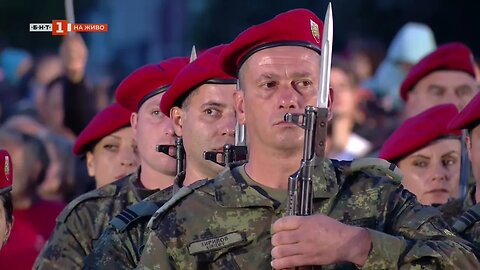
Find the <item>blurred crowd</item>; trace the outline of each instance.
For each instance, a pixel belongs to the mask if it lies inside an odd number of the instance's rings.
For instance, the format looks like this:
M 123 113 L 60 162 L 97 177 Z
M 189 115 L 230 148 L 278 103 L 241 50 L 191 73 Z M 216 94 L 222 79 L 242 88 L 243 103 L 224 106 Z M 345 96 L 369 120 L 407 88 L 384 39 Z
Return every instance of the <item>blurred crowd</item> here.
M 13 158 L 15 181 L 12 198 L 15 221 L 10 240 L 0 254 L 0 263 L 7 258 L 22 256 L 24 262 L 31 265 L 49 237 L 55 225 L 55 219 L 64 207 L 78 196 L 109 182 L 105 179 L 114 180 L 134 171 L 137 165 L 135 144 L 132 140 L 131 130 L 120 130 L 118 135 L 101 144 L 96 141 L 80 151 L 74 151 L 74 145 L 78 137 L 95 115 L 113 102 L 113 96 L 116 85 L 92 85 L 85 76 L 88 57 L 88 49 L 80 34 L 65 37 L 58 51 L 34 55 L 20 48 L 12 48 L 5 42 L 0 45 L 0 149 L 8 149 Z M 345 48 L 333 55 L 331 80 L 334 96 L 333 110 L 334 116 L 329 126 L 327 148 L 328 157 L 347 161 L 363 157 L 375 157 L 385 141 L 405 118 L 412 116 L 400 96 L 400 87 L 411 67 L 437 48 L 434 34 L 426 24 L 409 23 L 400 29 L 390 44 L 382 44 L 377 41 L 360 39 L 351 40 Z M 106 150 L 123 157 L 124 171 L 116 171 L 102 178 L 99 168 L 105 168 L 109 164 L 94 159 L 93 152 Z M 123 78 L 112 78 L 112 81 L 119 81 Z

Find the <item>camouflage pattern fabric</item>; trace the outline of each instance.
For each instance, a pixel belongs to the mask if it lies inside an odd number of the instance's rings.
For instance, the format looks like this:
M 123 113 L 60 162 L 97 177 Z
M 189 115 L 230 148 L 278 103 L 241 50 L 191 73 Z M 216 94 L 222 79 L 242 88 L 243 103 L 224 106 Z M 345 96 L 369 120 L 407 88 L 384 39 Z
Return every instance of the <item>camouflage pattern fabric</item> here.
M 83 269 L 132 269 L 138 264 L 144 244 L 148 235 L 147 228 L 147 224 L 152 215 L 149 215 L 136 220 L 127 226 L 124 230 L 120 231 L 114 225 L 110 224 L 97 241 L 93 250 L 85 259 Z M 173 187 L 158 191 L 141 202 L 152 201 L 159 207 L 166 201 L 171 198 Z
M 57 223 L 53 233 L 37 259 L 33 269 L 78 269 L 82 267 L 84 258 L 90 253 L 97 240 L 107 227 L 110 220 L 123 209 L 130 205 L 138 202 L 155 192 L 157 190 L 147 190 L 139 187 L 138 170 L 137 172 L 123 178 L 105 186 L 82 195 L 70 203 L 57 218 Z
M 440 211 L 442 211 L 444 218 L 448 222 L 450 226 L 453 226 L 459 217 L 475 205 L 474 199 L 476 190 L 475 185 L 471 185 L 465 197 L 460 199 L 453 200 L 439 207 Z M 476 245 L 476 247 L 480 248 L 480 220 L 472 224 L 463 231 L 457 232 L 460 236 Z
M 169 209 L 169 211 L 153 220 L 152 231 L 149 235 L 137 269 L 271 269 L 271 225 L 279 218 L 286 215 L 286 201 L 278 202 L 257 186 L 251 186 L 242 174 L 242 165 L 223 172 L 210 184 L 198 189 Z M 346 224 L 364 227 L 370 232 L 372 247 L 366 262 L 361 269 L 480 269 L 480 265 L 475 255 L 476 249 L 469 243 L 453 234 L 437 209 L 420 205 L 413 194 L 404 189 L 399 183 L 365 172 L 351 172 L 348 163 L 325 160 L 322 164 L 316 167 L 314 173 L 314 211 L 334 218 Z M 357 269 L 356 265 L 349 263 L 343 263 L 334 265 L 322 266 L 317 269 Z

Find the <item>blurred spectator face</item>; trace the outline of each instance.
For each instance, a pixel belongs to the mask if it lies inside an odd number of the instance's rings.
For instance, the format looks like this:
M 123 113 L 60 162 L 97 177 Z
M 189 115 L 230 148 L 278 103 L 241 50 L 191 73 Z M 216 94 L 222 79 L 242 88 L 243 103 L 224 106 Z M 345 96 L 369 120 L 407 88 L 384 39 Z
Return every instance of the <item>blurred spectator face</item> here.
M 195 170 L 202 173 L 204 177 L 214 177 L 224 168 L 213 162 L 208 161 L 203 158 L 204 151 L 209 151 L 213 150 L 222 151 L 225 144 L 233 144 L 236 120 L 233 102 L 233 96 L 236 86 L 232 84 L 204 84 L 190 94 L 182 107 L 181 112 L 176 106 L 172 111 L 172 117 L 176 133 L 181 137 L 182 135 L 189 166 L 194 166 Z
M 14 201 L 18 198 L 27 198 L 32 199 L 37 197 L 37 187 L 44 180 L 46 170 L 49 164 L 49 157 L 44 145 L 40 140 L 32 136 L 13 130 L 2 129 L 0 132 L 0 148 L 8 150 L 15 165 L 13 168 L 13 173 L 15 176 L 15 180 L 11 194 Z M 13 205 L 16 209 L 24 207 L 29 207 L 32 205 L 21 205 L 23 206 Z
M 72 154 L 73 144 L 66 138 L 59 135 L 48 134 L 44 139 L 50 161 L 46 174 L 45 179 L 38 188 L 38 192 L 43 199 L 63 202 L 67 202 L 70 198 L 71 194 L 73 194 L 73 188 L 75 180 L 75 158 Z
M 469 158 L 471 162 L 472 166 L 471 165 L 473 175 L 474 177 L 477 181 L 477 183 L 480 182 L 480 125 L 478 125 L 470 132 L 466 139 L 467 146 Z
M 135 171 L 138 165 L 138 159 L 136 151 L 136 146 L 132 136 L 132 127 L 125 127 L 101 139 L 94 147 L 92 151 L 88 151 L 86 157 L 87 167 L 89 175 L 95 178 L 97 188 L 112 182 L 125 176 Z
M 63 87 L 60 82 L 53 84 L 46 94 L 44 111 L 43 115 L 44 119 L 43 119 L 48 126 L 54 130 L 57 130 L 63 127 L 64 118 L 63 99 Z
M 334 92 L 334 100 L 332 109 L 335 116 L 346 116 L 353 117 L 356 107 L 356 97 L 355 88 L 351 80 L 347 74 L 338 68 L 331 68 L 331 86 Z
M 456 139 L 440 139 L 425 147 L 411 154 L 397 164 L 404 174 L 404 178 L 402 183 L 406 188 L 417 196 L 417 200 L 424 205 L 443 204 L 447 202 L 449 198 L 454 198 L 458 197 L 459 187 L 460 165 L 460 140 Z
M 12 212 L 11 198 L 10 195 L 4 194 L 0 194 L 0 250 L 6 243 L 10 234 L 12 226 L 13 221 Z
M 39 59 L 39 60 L 35 70 L 35 79 L 39 84 L 44 86 L 58 77 L 62 75 L 63 71 L 62 64 L 60 57 L 56 55 L 48 55 Z
M 435 71 L 420 80 L 408 94 L 408 98 L 405 111 L 407 117 L 414 116 L 436 105 L 448 103 L 454 103 L 459 110 L 463 109 L 468 102 L 474 97 L 478 90 L 474 78 L 466 73 L 458 71 L 448 70 L 450 71 Z
M 374 68 L 372 63 L 367 54 L 359 52 L 354 54 L 353 54 L 351 58 L 352 67 L 354 71 L 357 75 L 361 81 L 363 81 L 368 79 L 372 76 L 374 72 Z
M 38 191 L 42 198 L 55 200 L 54 196 L 59 193 L 62 185 L 62 179 L 61 164 L 55 146 L 51 143 L 46 143 L 48 153 L 50 160 L 50 164 L 47 170 L 46 174 L 45 179 L 39 187 Z
M 34 185 L 34 181 L 30 175 L 31 170 L 26 163 L 26 155 L 25 148 L 20 142 L 12 140 L 7 140 L 0 143 L 0 148 L 8 149 L 12 159 L 12 163 L 16 165 L 13 168 L 13 174 L 15 177 L 15 181 L 11 192 L 12 196 L 23 196 L 28 194 L 29 188 Z
M 23 133 L 31 135 L 40 138 L 46 135 L 48 132 L 47 128 L 41 124 L 36 120 L 32 117 L 28 115 L 15 115 L 7 119 L 4 125 L 5 128 L 9 128 L 17 130 Z
M 163 174 L 174 176 L 176 173 L 175 159 L 161 153 L 156 152 L 156 145 L 162 144 L 169 145 L 174 145 L 174 135 L 173 126 L 170 119 L 161 112 L 159 104 L 163 94 L 163 93 L 152 97 L 143 103 L 137 113 L 133 113 L 131 122 L 133 130 L 133 135 L 137 144 L 142 168 L 148 166 L 150 169 Z

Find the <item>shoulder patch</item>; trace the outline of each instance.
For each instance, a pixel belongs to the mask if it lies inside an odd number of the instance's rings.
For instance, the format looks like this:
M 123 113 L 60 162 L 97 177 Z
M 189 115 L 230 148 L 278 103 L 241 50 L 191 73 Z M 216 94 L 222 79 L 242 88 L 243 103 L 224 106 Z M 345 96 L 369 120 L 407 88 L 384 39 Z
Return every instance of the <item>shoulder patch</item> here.
M 150 217 L 158 210 L 159 206 L 152 201 L 143 201 L 130 206 L 123 210 L 110 221 L 110 224 L 119 232 L 123 232 L 132 224 L 136 221 L 142 218 L 146 217 Z
M 188 250 L 190 255 L 194 255 L 198 253 L 212 251 L 220 249 L 240 243 L 246 242 L 246 238 L 242 234 L 238 232 L 232 232 L 221 236 L 193 242 L 188 244 Z
M 357 172 L 366 172 L 376 176 L 386 176 L 395 182 L 400 183 L 403 178 L 403 174 L 398 167 L 394 164 L 382 159 L 376 158 L 361 158 L 352 161 L 350 165 L 350 170 L 352 173 Z
M 73 210 L 80 204 L 89 200 L 90 200 L 98 198 L 111 197 L 115 195 L 118 191 L 118 186 L 114 185 L 107 185 L 107 186 L 96 189 L 81 195 L 70 202 L 62 212 L 61 212 L 57 218 L 57 222 L 59 222 L 64 223 Z
M 455 222 L 452 226 L 453 229 L 458 233 L 462 233 L 467 229 L 478 221 L 480 220 L 480 204 L 476 204 L 473 206 L 461 215 Z
M 171 199 L 166 202 L 159 208 L 158 208 L 149 221 L 147 227 L 148 229 L 152 229 L 153 222 L 158 218 L 161 216 L 171 208 L 178 202 L 192 193 L 197 189 L 211 182 L 213 180 L 201 180 L 194 183 L 189 186 L 184 186 L 177 191 L 172 197 Z

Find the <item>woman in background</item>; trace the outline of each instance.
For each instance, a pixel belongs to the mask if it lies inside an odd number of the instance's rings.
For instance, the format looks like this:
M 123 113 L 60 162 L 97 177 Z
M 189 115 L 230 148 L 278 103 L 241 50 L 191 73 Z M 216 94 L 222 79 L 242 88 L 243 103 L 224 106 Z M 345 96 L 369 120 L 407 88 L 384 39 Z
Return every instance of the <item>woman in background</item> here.
M 9 154 L 6 150 L 0 149 L 0 250 L 4 246 L 8 239 L 10 234 L 13 223 L 13 215 L 12 217 L 13 210 L 12 201 L 10 192 L 12 188 L 13 180 L 13 171 L 11 158 Z
M 75 154 L 81 156 L 85 155 L 88 174 L 96 180 L 96 189 L 123 177 L 135 171 L 138 166 L 138 158 L 136 150 L 136 146 L 132 134 L 132 129 L 130 125 L 130 118 L 131 112 L 127 109 L 116 103 L 114 103 L 97 114 L 80 134 L 77 139 L 73 148 Z
M 433 107 L 418 115 L 407 119 L 387 140 L 380 151 L 379 157 L 394 163 L 400 168 L 404 175 L 402 183 L 409 191 L 416 195 L 418 201 L 425 205 L 433 205 L 444 204 L 451 198 L 457 198 L 459 194 L 460 160 L 461 154 L 460 131 L 448 129 L 448 123 L 459 113 L 454 104 L 444 104 Z

